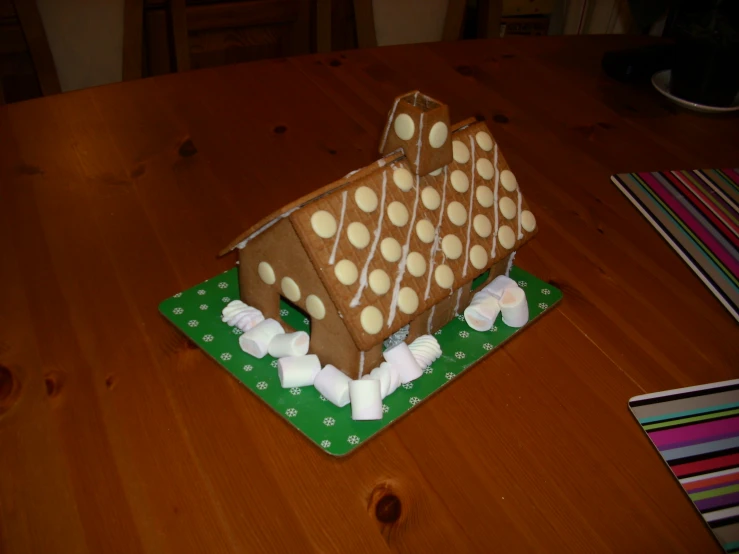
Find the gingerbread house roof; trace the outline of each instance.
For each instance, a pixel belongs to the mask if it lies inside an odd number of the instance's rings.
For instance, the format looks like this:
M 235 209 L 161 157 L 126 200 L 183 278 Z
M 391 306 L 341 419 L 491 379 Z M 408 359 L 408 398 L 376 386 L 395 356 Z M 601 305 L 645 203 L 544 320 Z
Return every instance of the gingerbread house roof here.
M 423 313 L 516 250 L 537 232 L 536 221 L 516 182 L 485 123 L 468 120 L 451 128 L 453 162 L 425 176 L 414 175 L 411 165 L 403 152 L 395 152 L 360 170 L 289 205 L 261 221 L 233 241 L 224 251 L 243 246 L 283 218 L 289 217 L 318 274 L 358 347 L 367 350 Z

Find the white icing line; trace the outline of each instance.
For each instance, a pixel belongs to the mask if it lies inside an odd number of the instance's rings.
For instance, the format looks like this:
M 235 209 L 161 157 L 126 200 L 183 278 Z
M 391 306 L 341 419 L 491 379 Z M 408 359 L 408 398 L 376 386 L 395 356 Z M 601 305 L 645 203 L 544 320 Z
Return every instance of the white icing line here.
M 516 251 L 513 251 L 510 256 L 507 265 L 505 272 L 505 276 L 508 277 L 513 264 L 516 253 Z
M 346 208 L 347 191 L 342 192 L 342 206 L 340 214 L 340 220 L 334 243 L 331 254 L 329 258 L 329 265 L 333 265 L 335 261 L 335 257 L 338 244 L 340 239 L 343 226 Z
M 237 244 L 236 247 L 240 249 L 243 249 L 249 241 L 255 238 L 266 230 L 291 214 L 303 206 L 297 206 L 288 211 L 269 222 Z
M 517 188 L 517 209 L 518 231 L 517 237 L 519 241 L 523 238 L 522 227 L 521 208 L 522 210 L 522 196 L 520 190 L 520 185 Z
M 458 290 L 457 298 L 455 306 L 454 313 L 455 315 L 458 314 L 460 303 L 461 297 L 463 290 L 461 286 Z
M 427 334 L 431 334 L 432 330 L 433 317 L 435 312 L 436 305 L 435 303 L 431 310 L 427 323 Z
M 360 277 L 360 285 L 355 295 L 350 303 L 350 307 L 357 307 L 360 303 L 360 299 L 363 292 L 367 285 L 367 275 L 369 265 L 375 253 L 381 234 L 384 215 L 384 211 L 386 195 L 387 181 L 387 171 L 383 171 L 383 176 L 382 191 L 380 205 L 380 212 L 376 229 L 374 234 L 374 238 L 369 253 L 362 270 Z
M 402 256 L 398 266 L 398 270 L 395 283 L 390 309 L 390 313 L 388 317 L 387 326 L 390 327 L 396 314 L 399 291 L 401 282 L 403 278 L 406 266 L 408 253 L 409 253 L 410 242 L 415 226 L 415 222 L 420 194 L 420 177 L 416 174 L 416 183 L 415 187 L 416 191 L 414 206 L 407 236 L 405 243 L 402 248 Z
M 493 207 L 495 215 L 494 222 L 494 230 L 492 240 L 491 257 L 491 261 L 494 261 L 497 244 L 497 236 L 499 228 L 499 223 L 498 190 L 500 172 L 498 166 L 498 152 L 497 141 L 494 144 L 494 173 L 495 177 L 494 182 L 494 200 Z
M 417 175 L 418 173 L 422 147 L 423 145 L 423 125 L 424 113 L 421 113 L 419 123 L 419 127 L 417 143 L 417 147 L 416 164 L 415 162 L 416 170 Z
M 394 118 L 400 98 L 399 96 L 395 101 L 387 122 L 386 127 L 380 148 L 380 151 L 384 150 L 388 136 L 390 128 L 393 123 Z
M 472 152 L 472 178 L 470 187 L 470 196 L 468 216 L 468 225 L 466 242 L 465 253 L 465 262 L 463 268 L 462 276 L 465 277 L 468 269 L 469 257 L 470 239 L 472 223 L 472 216 L 473 204 L 475 197 L 475 138 L 470 135 L 470 140 Z
M 363 375 L 365 362 L 365 352 L 361 350 L 360 355 L 359 369 L 358 378 L 360 378 L 361 379 Z
M 424 298 L 424 300 L 428 300 L 430 293 L 430 287 L 434 266 L 435 255 L 437 253 L 440 240 L 440 228 L 442 224 L 443 217 L 445 210 L 445 202 L 446 188 L 448 176 L 448 165 L 444 167 L 444 181 L 442 187 L 442 200 L 441 200 L 439 220 L 435 230 L 435 238 L 431 247 L 430 254 L 430 266 Z

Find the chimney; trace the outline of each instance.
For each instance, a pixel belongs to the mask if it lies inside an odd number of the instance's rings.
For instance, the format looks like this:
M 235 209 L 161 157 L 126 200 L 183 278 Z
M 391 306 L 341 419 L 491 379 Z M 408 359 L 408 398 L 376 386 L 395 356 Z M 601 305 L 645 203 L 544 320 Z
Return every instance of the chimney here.
M 413 91 L 396 98 L 386 123 L 380 148 L 380 153 L 385 155 L 402 147 L 409 163 L 417 175 L 423 176 L 452 162 L 452 150 L 450 132 L 448 106 L 437 101 L 417 91 Z

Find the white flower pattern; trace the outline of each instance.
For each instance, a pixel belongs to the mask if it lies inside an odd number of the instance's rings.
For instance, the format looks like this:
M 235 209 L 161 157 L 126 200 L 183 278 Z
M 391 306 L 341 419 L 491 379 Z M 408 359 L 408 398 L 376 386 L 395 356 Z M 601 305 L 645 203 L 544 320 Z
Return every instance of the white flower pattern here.
M 409 390 L 413 388 L 413 384 L 414 383 L 410 382 L 402 385 L 403 388 L 407 390 Z
M 319 395 L 319 400 L 324 401 L 322 402 L 326 402 L 327 400 L 327 398 L 322 395 Z
M 229 297 L 224 297 L 220 300 L 225 303 L 229 303 L 231 300 L 231 298 Z
M 417 397 L 414 396 L 409 399 L 410 404 L 415 406 L 417 404 L 421 401 L 421 399 Z
M 191 327 L 196 327 L 199 325 L 199 321 L 197 320 L 192 320 L 188 321 L 188 326 Z
M 519 287 L 524 288 L 527 286 L 527 282 L 522 280 L 520 281 L 518 281 L 518 283 Z
M 350 435 L 347 439 L 348 443 L 352 445 L 357 445 L 360 441 L 359 437 L 356 435 Z
M 551 293 L 550 289 L 545 288 L 541 290 L 541 293 L 544 295 L 549 295 Z
M 205 342 L 212 342 L 214 338 L 213 335 L 209 334 L 206 334 L 203 338 L 202 340 Z
M 206 294 L 206 291 L 203 289 L 201 289 L 197 291 L 197 294 L 202 296 Z
M 235 335 L 239 335 L 243 334 L 243 331 L 240 329 L 236 327 L 235 326 L 232 330 L 232 333 Z
M 497 326 L 493 326 L 491 329 L 492 332 L 497 332 L 498 329 Z
M 483 348 L 487 351 L 489 351 L 493 349 L 495 347 L 490 343 L 485 343 L 484 345 L 483 343 Z
M 301 388 L 295 387 L 294 387 L 290 389 L 290 391 L 291 395 L 296 396 L 296 395 L 300 395 L 302 391 Z
M 285 413 L 287 417 L 291 418 L 296 416 L 298 413 L 298 411 L 294 408 L 288 408 Z
M 459 321 L 464 321 L 464 315 L 462 314 L 457 314 L 456 317 Z
M 459 359 L 463 359 L 467 356 L 466 355 L 465 353 L 461 351 L 457 351 L 456 353 L 455 351 L 455 358 Z
M 287 309 L 281 309 L 280 312 L 279 311 L 281 317 L 286 317 L 289 313 Z
M 434 334 L 434 335 L 438 336 L 442 334 L 442 329 L 437 330 Z
M 227 353 L 222 353 L 220 357 L 221 359 L 222 360 L 227 361 L 231 360 L 232 356 L 230 353 L 226 352 Z
M 264 381 L 261 381 L 257 383 L 256 387 L 260 390 L 266 390 L 268 387 L 268 383 Z
M 468 338 L 469 336 L 469 332 L 463 330 L 459 332 L 459 336 L 462 338 Z
M 388 405 L 384 404 L 382 406 L 382 412 L 384 413 L 388 413 L 390 408 L 389 407 Z
M 449 380 L 453 379 L 455 375 L 455 374 L 451 372 L 447 372 L 445 375 L 446 379 Z
M 224 289 L 228 287 L 228 283 L 224 282 L 219 282 L 218 286 L 220 289 Z
M 308 318 L 304 318 L 303 323 L 307 325 L 311 324 L 310 323 L 310 320 Z
M 184 309 L 180 307 L 177 307 L 172 310 L 173 314 L 178 315 L 182 314 L 184 311 Z
M 433 373 L 433 368 L 432 366 L 427 366 L 423 371 L 425 372 L 423 373 L 428 375 Z
M 335 419 L 331 417 L 327 417 L 323 419 L 323 424 L 326 426 L 330 427 L 334 425 L 335 423 Z
M 328 448 L 331 446 L 331 442 L 328 440 L 324 440 L 319 444 L 324 448 Z
M 243 368 L 244 371 L 249 372 L 253 370 L 253 367 L 254 366 L 246 364 L 248 365 L 244 365 Z
M 277 368 L 278 366 L 278 362 L 277 360 L 273 360 L 270 364 L 271 367 L 273 368 Z
M 180 298 L 182 296 L 182 292 L 179 292 L 172 296 L 175 298 Z
M 538 304 L 538 307 L 543 310 L 547 309 L 549 307 L 547 303 L 543 303 L 543 302 Z
M 200 310 L 206 310 L 208 309 L 208 305 L 207 304 L 203 304 L 199 306 Z

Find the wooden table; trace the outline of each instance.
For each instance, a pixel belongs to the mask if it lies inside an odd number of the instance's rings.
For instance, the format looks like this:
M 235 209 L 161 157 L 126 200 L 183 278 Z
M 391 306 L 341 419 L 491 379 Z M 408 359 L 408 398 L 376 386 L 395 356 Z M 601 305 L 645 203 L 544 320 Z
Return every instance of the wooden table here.
M 255 63 L 125 83 L 8 106 L 0 109 L 0 551 L 9 552 L 508 552 L 525 551 L 712 552 L 718 546 L 627 410 L 627 399 L 636 394 L 738 377 L 739 332 L 727 312 L 608 179 L 613 172 L 737 166 L 738 121 L 678 112 L 648 87 L 629 87 L 604 78 L 599 65 L 603 51 L 642 43 L 644 39 L 617 37 L 519 39 L 401 47 Z M 156 312 L 160 300 L 233 266 L 235 257 L 216 258 L 214 254 L 245 228 L 281 205 L 375 159 L 379 135 L 393 96 L 414 87 L 450 103 L 453 122 L 475 114 L 486 118 L 537 215 L 542 232 L 516 258 L 522 267 L 562 288 L 566 298 L 559 308 L 417 410 L 346 459 L 333 459 L 314 447 L 176 331 Z

